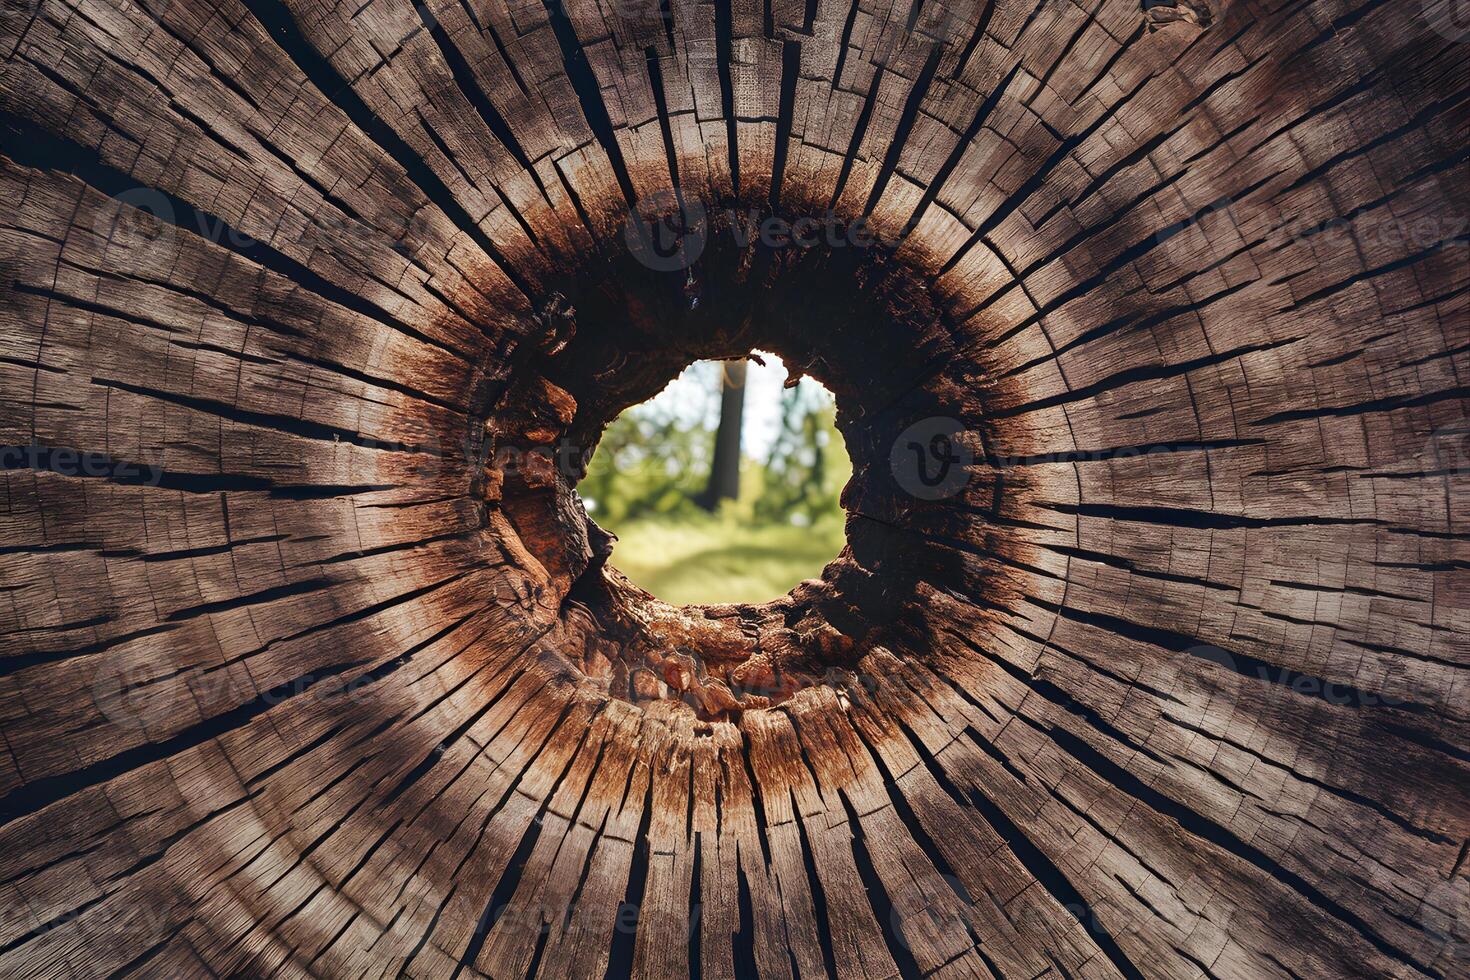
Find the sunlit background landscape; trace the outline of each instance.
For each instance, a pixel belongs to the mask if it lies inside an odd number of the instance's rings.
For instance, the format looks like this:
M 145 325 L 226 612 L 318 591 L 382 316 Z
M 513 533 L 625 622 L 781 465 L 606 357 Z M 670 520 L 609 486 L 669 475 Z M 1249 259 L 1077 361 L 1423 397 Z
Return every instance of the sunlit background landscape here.
M 625 411 L 606 431 L 578 488 L 593 519 L 619 536 L 612 562 L 635 583 L 671 603 L 760 602 L 778 597 L 803 579 L 815 577 L 843 546 L 843 519 L 838 497 L 852 470 L 842 439 L 834 426 L 835 406 L 830 392 L 809 377 L 788 388 L 786 367 L 773 355 L 757 352 L 749 362 L 695 362 L 653 399 Z

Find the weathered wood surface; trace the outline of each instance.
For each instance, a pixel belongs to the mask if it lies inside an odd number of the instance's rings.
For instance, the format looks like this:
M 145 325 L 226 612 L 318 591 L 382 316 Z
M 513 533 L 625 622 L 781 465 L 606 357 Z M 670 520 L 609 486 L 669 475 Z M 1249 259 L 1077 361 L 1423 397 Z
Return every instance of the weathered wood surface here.
M 1067 977 L 1470 976 L 1470 416 L 1470 30 L 1448 0 L 927 0 L 923 3 L 423 0 L 18 0 L 0 8 L 0 445 L 0 976 Z M 736 354 L 773 348 L 836 390 L 857 473 L 846 494 L 850 545 L 817 582 L 768 607 L 673 611 L 626 585 L 549 449 L 587 450 L 606 421 L 694 357 Z M 627 257 L 629 204 L 675 197 L 714 218 L 693 273 L 649 271 Z M 868 220 L 878 246 L 768 249 L 731 245 L 723 207 Z M 957 420 L 963 479 L 941 494 L 918 493 L 891 451 L 937 418 Z

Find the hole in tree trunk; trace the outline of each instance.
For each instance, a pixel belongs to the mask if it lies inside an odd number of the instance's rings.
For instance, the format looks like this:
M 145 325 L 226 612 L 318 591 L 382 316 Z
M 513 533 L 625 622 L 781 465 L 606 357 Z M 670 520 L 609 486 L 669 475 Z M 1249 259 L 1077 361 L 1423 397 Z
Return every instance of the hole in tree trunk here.
M 813 378 L 790 378 L 778 357 L 756 351 L 751 358 L 696 362 L 652 399 L 626 410 L 605 430 L 577 491 L 591 517 L 619 538 L 611 562 L 634 583 L 672 604 L 751 602 L 769 600 L 818 575 L 845 544 L 839 496 L 852 471 L 842 438 L 836 428 L 834 396 Z
M 974 393 L 979 367 L 955 352 L 955 330 L 924 270 L 877 239 L 851 235 L 805 248 L 779 247 L 739 235 L 740 213 L 711 205 L 699 254 L 674 253 L 672 269 L 629 252 L 588 258 L 538 301 L 537 328 L 506 360 L 503 375 L 485 381 L 481 411 L 485 468 L 473 481 L 488 525 L 503 527 L 526 554 L 511 557 L 496 598 L 540 607 L 536 619 L 546 631 L 532 652 L 590 691 L 631 701 L 682 704 L 705 720 L 735 717 L 749 709 L 772 706 L 818 683 L 843 689 L 875 679 L 860 677 L 859 661 L 878 649 L 929 656 L 911 637 L 927 630 L 926 609 L 939 592 L 980 594 L 999 589 L 1004 566 L 982 566 L 972 558 L 976 547 L 1010 548 L 972 533 L 977 517 L 995 509 L 1000 480 L 982 464 L 988 435 Z M 675 605 L 647 591 L 617 568 L 613 535 L 599 525 L 608 508 L 586 510 L 582 497 L 593 451 L 620 413 L 653 397 L 695 361 L 742 362 L 754 351 L 772 352 L 796 376 L 817 380 L 835 396 L 835 422 L 853 469 L 841 492 L 845 540 L 836 556 L 811 577 L 770 601 Z

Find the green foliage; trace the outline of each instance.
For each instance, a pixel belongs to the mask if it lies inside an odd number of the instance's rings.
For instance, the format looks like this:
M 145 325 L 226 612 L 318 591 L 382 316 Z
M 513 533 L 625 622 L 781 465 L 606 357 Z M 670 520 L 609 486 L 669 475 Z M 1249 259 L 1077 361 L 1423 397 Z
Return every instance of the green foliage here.
M 813 576 L 844 547 L 843 518 L 837 498 L 851 470 L 844 444 L 834 425 L 835 410 L 830 395 L 810 381 L 781 394 L 780 430 L 764 459 L 742 459 L 740 499 L 722 503 L 717 513 L 708 514 L 693 503 L 709 480 L 718 415 L 721 370 L 717 364 L 698 364 L 671 396 L 628 409 L 607 429 L 578 489 L 595 520 L 620 536 L 611 561 L 637 584 L 672 603 L 765 602 Z
M 710 465 L 712 435 L 703 425 L 689 425 L 672 416 L 663 418 L 635 412 L 625 412 L 608 427 L 578 488 L 597 522 L 613 528 L 627 521 L 654 515 L 689 513 L 694 510 L 693 497 L 703 489 Z
M 620 532 L 624 523 L 659 516 L 691 517 L 696 509 L 692 500 L 706 488 L 713 454 L 714 431 L 718 421 L 719 365 L 703 363 L 692 368 L 694 383 L 682 387 L 683 403 L 649 402 L 624 412 L 605 432 L 578 489 L 598 523 Z M 813 382 L 806 382 L 782 393 L 781 430 L 765 460 L 743 459 L 741 499 L 724 504 L 721 512 L 746 522 L 813 526 L 840 512 L 838 498 L 851 469 L 841 436 L 834 426 L 835 410 L 830 395 Z
M 704 489 L 711 464 L 719 375 L 717 366 L 701 363 L 688 369 L 691 383 L 681 385 L 681 399 L 662 398 L 633 407 L 623 413 L 605 430 L 578 490 L 598 523 L 615 529 L 625 522 L 649 516 L 689 513 L 696 509 L 692 498 Z
M 840 492 L 852 469 L 842 439 L 835 427 L 835 410 L 830 397 L 821 389 L 801 385 L 783 392 L 782 429 L 763 468 L 760 493 L 754 500 L 754 515 L 761 520 L 812 525 L 840 510 Z

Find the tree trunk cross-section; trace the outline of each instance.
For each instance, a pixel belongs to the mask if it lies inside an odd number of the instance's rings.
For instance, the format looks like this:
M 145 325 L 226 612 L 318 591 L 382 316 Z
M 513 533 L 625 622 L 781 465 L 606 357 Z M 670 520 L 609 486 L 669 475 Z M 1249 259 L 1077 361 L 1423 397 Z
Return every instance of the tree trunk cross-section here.
M 0 977 L 969 978 L 1470 977 L 1470 21 L 1452 0 L 8 0 L 0 4 Z M 735 358 L 766 349 L 833 390 L 855 473 L 844 493 L 848 544 L 820 577 L 765 605 L 674 608 L 618 574 L 616 540 L 587 518 L 574 487 L 607 422 L 700 358 Z

